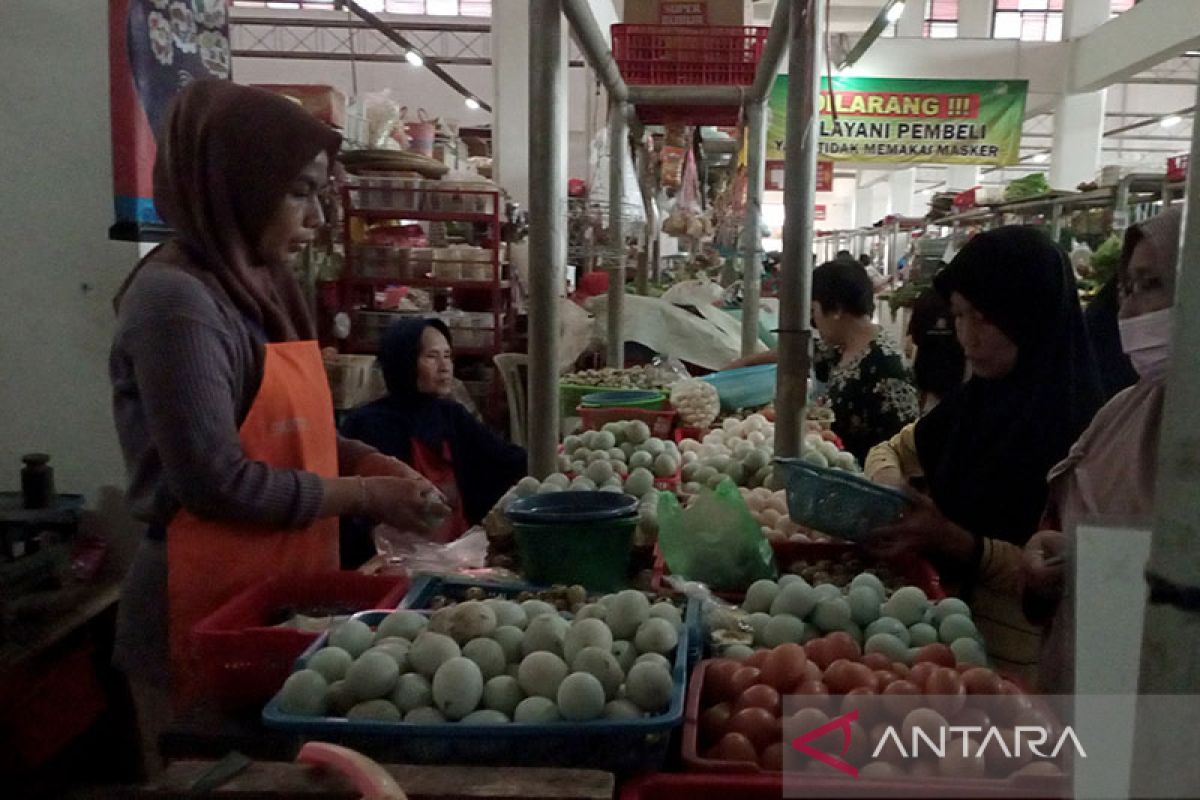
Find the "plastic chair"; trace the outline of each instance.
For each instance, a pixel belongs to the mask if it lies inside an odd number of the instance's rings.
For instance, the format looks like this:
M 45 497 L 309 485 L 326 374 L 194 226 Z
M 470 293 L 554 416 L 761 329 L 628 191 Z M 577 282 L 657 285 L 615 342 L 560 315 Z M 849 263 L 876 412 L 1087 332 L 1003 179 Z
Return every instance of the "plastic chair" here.
M 526 443 L 527 413 L 526 385 L 528 365 L 528 356 L 524 354 L 504 353 L 493 356 L 493 361 L 503 379 L 509 411 L 510 427 L 510 437 L 513 443 L 523 447 Z

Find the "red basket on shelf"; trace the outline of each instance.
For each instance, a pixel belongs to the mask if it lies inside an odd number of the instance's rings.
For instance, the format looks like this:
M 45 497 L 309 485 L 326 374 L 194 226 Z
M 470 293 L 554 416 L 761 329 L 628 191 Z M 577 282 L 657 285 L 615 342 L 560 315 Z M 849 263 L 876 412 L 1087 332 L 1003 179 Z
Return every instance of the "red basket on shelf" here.
M 627 85 L 706 85 L 749 85 L 753 83 L 757 66 L 770 29 L 766 27 L 742 26 L 684 26 L 617 24 L 612 26 L 613 54 Z
M 355 572 L 334 572 L 313 575 L 278 577 L 243 591 L 196 625 L 193 634 L 203 681 L 211 697 L 225 708 L 244 708 L 263 704 L 276 692 L 293 669 L 295 659 L 321 634 L 300 629 L 279 627 L 273 618 L 282 611 L 336 607 L 351 612 L 380 608 L 395 609 L 408 590 L 410 580 L 405 576 L 373 576 Z
M 577 411 L 581 418 L 582 430 L 600 430 L 606 423 L 637 420 L 646 423 L 654 437 L 665 439 L 671 438 L 677 413 L 674 409 L 658 411 L 640 408 L 620 407 L 606 407 L 594 408 L 579 406 Z

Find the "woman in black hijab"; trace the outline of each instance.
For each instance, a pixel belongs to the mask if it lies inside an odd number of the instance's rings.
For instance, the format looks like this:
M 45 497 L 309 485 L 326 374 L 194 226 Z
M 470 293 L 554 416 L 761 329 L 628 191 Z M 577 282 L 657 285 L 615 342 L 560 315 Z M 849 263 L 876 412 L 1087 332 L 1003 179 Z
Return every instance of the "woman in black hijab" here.
M 453 376 L 451 333 L 441 321 L 430 319 L 398 321 L 385 332 L 378 355 L 389 395 L 352 411 L 342 423 L 342 434 L 364 441 L 385 454 L 404 461 L 440 489 L 450 502 L 453 514 L 444 527 L 430 537 L 438 542 L 454 541 L 472 525 L 479 524 L 501 496 L 526 474 L 527 460 L 524 449 L 506 442 L 478 421 L 465 407 L 450 398 Z M 343 567 L 373 553 L 365 538 L 352 533 L 343 544 Z
M 1020 559 L 1009 559 L 1036 531 L 1047 500 L 1046 474 L 1065 456 L 1101 404 L 1101 394 L 1072 271 L 1065 255 L 1047 236 L 1032 228 L 1007 227 L 975 236 L 934 280 L 935 289 L 951 304 L 956 333 L 971 370 L 971 377 L 915 425 L 915 450 L 930 496 L 914 496 L 915 507 L 897 524 L 874 532 L 873 547 L 883 556 L 912 551 L 932 560 L 946 581 L 970 598 L 985 584 L 999 594 L 1016 596 L 1015 571 Z M 1013 634 L 1005 611 L 993 621 Z M 985 628 L 988 615 L 976 607 L 976 621 Z M 1036 642 L 1018 649 L 1036 654 Z

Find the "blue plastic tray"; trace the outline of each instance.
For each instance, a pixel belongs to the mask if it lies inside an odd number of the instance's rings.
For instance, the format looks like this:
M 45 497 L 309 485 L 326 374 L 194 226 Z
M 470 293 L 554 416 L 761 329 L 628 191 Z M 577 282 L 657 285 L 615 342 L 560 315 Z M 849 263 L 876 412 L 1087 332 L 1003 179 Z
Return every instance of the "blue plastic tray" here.
M 638 499 L 630 495 L 598 491 L 580 491 L 576 492 L 557 492 L 546 494 L 537 494 L 512 502 L 505 514 L 514 522 L 537 524 L 573 524 L 614 520 L 637 515 Z
M 456 601 L 464 599 L 468 589 L 474 587 L 482 588 L 488 593 L 515 596 L 524 591 L 538 591 L 545 588 L 525 583 L 509 583 L 480 581 L 462 578 L 423 574 L 413 576 L 409 590 L 397 607 L 418 610 L 428 610 L 434 596 L 443 595 Z M 703 615 L 700 601 L 688 597 L 683 614 L 684 624 L 688 629 L 689 664 L 693 664 L 700 660 L 704 644 Z
M 798 459 L 776 459 L 775 463 L 783 467 L 786 473 L 789 516 L 795 522 L 826 534 L 857 543 L 864 542 L 875 529 L 895 522 L 911 504 L 907 496 L 898 490 L 876 484 L 860 476 L 813 465 Z
M 772 402 L 775 396 L 777 364 L 767 364 L 721 371 L 700 378 L 712 385 L 717 389 L 722 409 L 727 411 L 764 406 Z
M 467 725 L 459 723 L 417 724 L 325 717 L 304 717 L 285 714 L 280 708 L 278 692 L 265 707 L 261 716 L 266 727 L 292 733 L 305 740 L 312 739 L 346 745 L 378 760 L 394 763 L 585 767 L 627 775 L 661 769 L 670 754 L 672 738 L 682 724 L 688 664 L 689 626 L 683 625 L 673 665 L 674 687 L 667 712 L 656 716 L 627 721 L 563 722 L 539 724 Z M 329 638 L 326 632 L 297 659 L 296 669 L 302 669 Z M 375 627 L 390 612 L 377 610 L 357 613 L 353 617 Z
M 648 390 L 603 390 L 584 395 L 581 399 L 580 405 L 587 408 L 619 408 L 634 407 L 649 410 L 656 410 L 664 408 L 667 402 L 667 397 L 662 391 Z

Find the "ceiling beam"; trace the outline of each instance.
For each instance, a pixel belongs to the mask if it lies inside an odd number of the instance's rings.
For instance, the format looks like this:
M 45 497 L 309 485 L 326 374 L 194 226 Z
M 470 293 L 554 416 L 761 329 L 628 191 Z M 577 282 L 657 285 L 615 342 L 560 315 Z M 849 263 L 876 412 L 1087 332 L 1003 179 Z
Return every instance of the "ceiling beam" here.
M 1069 93 L 1075 94 L 1096 91 L 1116 83 L 1126 82 L 1147 69 L 1200 45 L 1200 20 L 1196 0 L 1143 0 L 1139 4 L 1085 36 L 1071 42 L 1070 68 L 1068 74 Z

